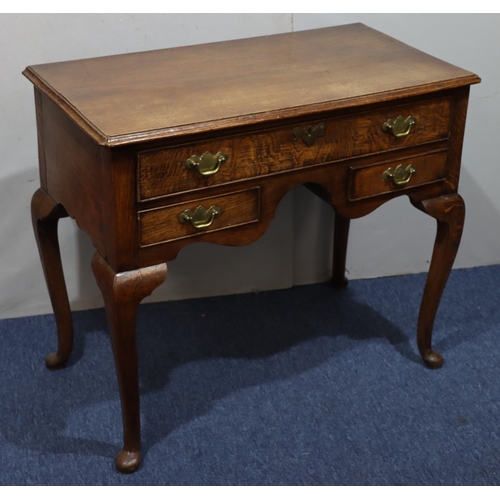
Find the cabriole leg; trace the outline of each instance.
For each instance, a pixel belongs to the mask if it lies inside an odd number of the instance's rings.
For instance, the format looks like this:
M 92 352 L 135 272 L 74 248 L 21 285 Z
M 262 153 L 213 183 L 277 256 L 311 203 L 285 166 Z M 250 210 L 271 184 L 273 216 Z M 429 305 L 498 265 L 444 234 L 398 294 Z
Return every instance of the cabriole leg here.
M 442 355 L 432 349 L 432 332 L 437 309 L 459 247 L 465 215 L 465 205 L 460 195 L 453 194 L 419 202 L 411 201 L 416 207 L 437 220 L 437 233 L 431 262 L 425 287 L 418 320 L 417 341 L 420 354 L 427 365 L 432 368 L 440 368 L 444 361 Z
M 73 344 L 73 331 L 71 313 L 64 276 L 62 266 L 58 237 L 58 220 L 68 215 L 62 206 L 55 203 L 49 195 L 42 189 L 38 189 L 33 196 L 31 206 L 33 227 L 51 302 L 53 309 L 57 326 L 58 344 L 57 351 L 48 355 L 46 359 L 46 364 L 49 369 L 55 369 L 63 367 L 70 356 Z
M 122 450 L 117 454 L 116 465 L 119 471 L 126 473 L 134 472 L 139 466 L 141 461 L 140 444 L 140 408 L 137 351 L 136 334 L 136 313 L 139 303 L 155 289 L 166 279 L 167 265 L 163 264 L 120 273 L 116 273 L 99 253 L 95 253 L 92 262 L 92 268 L 98 285 L 103 295 L 108 320 L 122 407 L 124 445 Z

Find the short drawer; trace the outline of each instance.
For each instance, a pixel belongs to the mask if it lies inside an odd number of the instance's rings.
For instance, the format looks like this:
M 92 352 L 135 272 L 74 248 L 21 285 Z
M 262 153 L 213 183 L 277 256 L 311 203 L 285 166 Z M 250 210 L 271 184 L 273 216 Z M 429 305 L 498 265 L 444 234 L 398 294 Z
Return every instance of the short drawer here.
M 259 217 L 260 189 L 254 188 L 247 190 L 214 197 L 198 199 L 179 204 L 166 206 L 138 212 L 138 217 L 140 236 L 140 246 L 144 247 L 179 239 L 197 236 L 204 233 L 218 231 L 258 221 Z
M 432 154 L 406 158 L 396 161 L 361 167 L 351 167 L 349 174 L 349 197 L 352 201 L 376 196 L 392 192 L 401 192 L 419 186 L 441 181 L 446 178 L 447 153 L 445 151 Z
M 310 121 L 295 125 L 189 144 L 168 148 L 138 152 L 138 200 L 142 201 L 177 193 L 288 170 L 304 167 L 441 140 L 448 139 L 451 116 L 451 97 L 441 98 L 390 106 L 366 112 Z M 405 129 L 404 120 L 410 117 L 411 126 Z M 403 124 L 398 131 L 398 116 Z
M 138 200 L 142 201 L 160 197 L 165 195 L 217 184 L 222 184 L 232 180 L 234 163 L 233 138 L 223 138 L 208 141 L 186 144 L 181 146 L 161 149 L 149 150 L 138 153 Z M 189 168 L 185 165 L 195 155 L 203 161 L 202 167 L 209 165 L 203 176 L 195 167 Z M 214 165 L 210 171 L 210 164 Z M 210 173 L 217 169 L 217 173 Z M 196 161 L 192 160 L 190 166 Z

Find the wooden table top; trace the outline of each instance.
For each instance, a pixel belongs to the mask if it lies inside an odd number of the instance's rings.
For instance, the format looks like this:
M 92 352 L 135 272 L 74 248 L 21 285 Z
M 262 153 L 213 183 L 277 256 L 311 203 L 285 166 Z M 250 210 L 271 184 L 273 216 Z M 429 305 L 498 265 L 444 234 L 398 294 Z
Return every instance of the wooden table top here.
M 476 75 L 428 55 L 362 24 L 352 24 L 334 27 L 239 40 L 31 66 L 27 67 L 23 74 L 39 89 L 58 104 L 100 144 L 112 146 L 225 128 L 323 111 L 327 111 L 478 83 L 480 79 Z

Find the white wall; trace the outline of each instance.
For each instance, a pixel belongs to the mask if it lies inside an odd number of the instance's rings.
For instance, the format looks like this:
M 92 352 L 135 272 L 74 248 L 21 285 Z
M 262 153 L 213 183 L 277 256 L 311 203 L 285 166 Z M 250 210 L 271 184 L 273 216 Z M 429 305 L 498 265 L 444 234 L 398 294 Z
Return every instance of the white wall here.
M 462 245 L 456 263 L 456 268 L 500 263 L 500 174 L 498 169 L 500 118 L 500 15 L 422 15 L 268 14 L 262 15 L 224 14 L 202 15 L 189 14 L 65 15 L 4 15 L 0 17 L 0 152 L 0 318 L 51 312 L 31 226 L 29 208 L 31 195 L 39 185 L 32 85 L 20 74 L 26 65 L 239 38 L 355 22 L 363 22 L 420 49 L 480 75 L 484 82 L 472 88 L 464 150 L 461 188 L 468 210 Z M 189 245 L 169 267 L 167 282 L 154 293 L 150 300 L 162 300 L 287 287 L 291 285 L 324 281 L 330 273 L 332 225 L 331 210 L 304 189 L 299 188 L 286 195 L 267 234 L 253 245 L 241 248 L 228 248 L 207 244 Z M 426 271 L 436 228 L 433 221 L 410 206 L 406 197 L 390 202 L 369 216 L 353 222 L 348 257 L 348 266 L 351 279 Z M 87 236 L 77 229 L 72 220 L 66 219 L 60 223 L 60 238 L 70 298 L 74 309 L 98 307 L 103 304 L 89 265 L 93 250 Z M 196 256 L 209 255 L 210 268 L 202 268 Z

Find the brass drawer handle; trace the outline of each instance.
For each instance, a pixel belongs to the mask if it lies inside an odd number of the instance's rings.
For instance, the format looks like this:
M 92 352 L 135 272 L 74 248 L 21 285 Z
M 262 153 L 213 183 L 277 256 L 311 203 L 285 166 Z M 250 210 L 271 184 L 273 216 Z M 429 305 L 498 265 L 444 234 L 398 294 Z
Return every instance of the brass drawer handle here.
M 396 187 L 403 187 L 407 185 L 412 177 L 412 176 L 416 171 L 416 167 L 411 164 L 406 167 L 405 168 L 403 164 L 399 164 L 395 169 L 391 167 L 383 172 L 382 176 L 384 180 L 391 180 Z
M 393 136 L 397 138 L 403 137 L 407 136 L 410 132 L 413 125 L 417 123 L 416 117 L 408 116 L 405 120 L 400 114 L 395 120 L 389 119 L 382 125 L 382 130 L 386 132 L 392 132 Z
M 314 127 L 309 124 L 305 130 L 300 127 L 296 127 L 293 131 L 293 136 L 294 134 L 295 139 L 302 139 L 308 147 L 314 144 L 315 140 L 325 134 L 325 123 L 322 122 Z
M 194 155 L 187 159 L 185 163 L 186 169 L 197 170 L 202 176 L 207 177 L 216 174 L 219 170 L 220 166 L 228 159 L 228 155 L 220 151 L 214 155 L 209 152 L 205 152 L 200 156 Z
M 179 216 L 179 220 L 182 224 L 189 222 L 195 229 L 200 230 L 208 228 L 214 222 L 215 218 L 221 215 L 222 211 L 220 207 L 213 205 L 206 209 L 201 205 L 193 211 L 189 209 L 184 210 Z

